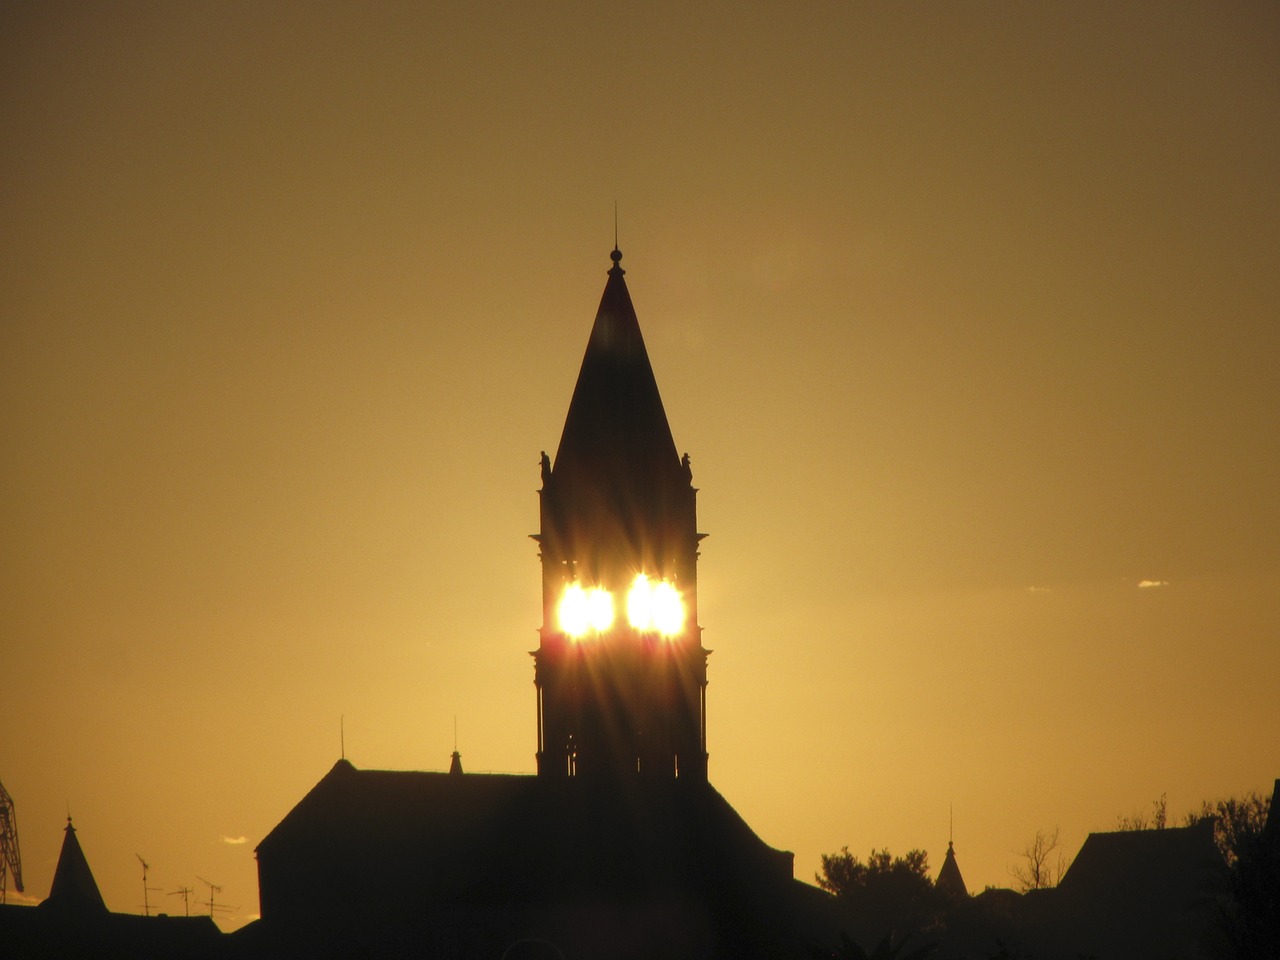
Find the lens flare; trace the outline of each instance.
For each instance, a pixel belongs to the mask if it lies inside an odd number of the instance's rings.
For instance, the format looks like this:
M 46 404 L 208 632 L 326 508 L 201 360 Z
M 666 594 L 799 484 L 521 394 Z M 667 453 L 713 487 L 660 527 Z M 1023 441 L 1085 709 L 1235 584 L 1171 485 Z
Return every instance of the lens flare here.
M 665 636 L 672 636 L 681 632 L 684 625 L 685 614 L 683 602 L 675 586 L 665 581 L 656 585 L 652 594 L 651 606 L 653 628 Z
M 607 631 L 613 624 L 615 617 L 613 601 L 609 591 L 596 587 L 586 593 L 588 622 L 593 630 L 601 633 Z
M 584 589 L 579 583 L 575 582 L 567 585 L 557 606 L 557 616 L 560 629 L 573 639 L 579 639 L 591 632 L 600 633 L 606 631 L 613 625 L 615 614 L 612 597 L 608 591 L 598 587 Z
M 684 625 L 685 612 L 682 600 L 674 585 L 664 580 L 654 584 L 645 574 L 640 574 L 634 580 L 627 594 L 627 615 L 629 624 L 635 629 L 644 632 L 656 632 L 666 636 L 672 636 L 681 632 Z
M 557 613 L 560 629 L 570 637 L 579 638 L 586 633 L 589 623 L 588 606 L 586 593 L 579 583 L 571 583 L 566 587 L 557 607 Z
M 653 591 L 649 580 L 644 574 L 640 574 L 634 580 L 627 594 L 627 614 L 629 625 L 638 630 L 647 630 L 652 620 Z

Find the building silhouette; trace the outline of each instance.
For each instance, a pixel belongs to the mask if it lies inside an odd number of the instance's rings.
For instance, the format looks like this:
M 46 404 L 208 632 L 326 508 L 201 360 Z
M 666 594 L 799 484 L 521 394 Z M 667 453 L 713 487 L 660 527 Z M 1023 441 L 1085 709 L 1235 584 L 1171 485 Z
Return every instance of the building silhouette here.
M 8 960 L 155 960 L 217 960 L 228 957 L 228 944 L 210 916 L 173 917 L 162 914 L 151 917 L 109 911 L 104 900 L 69 815 L 49 894 L 38 906 L 0 906 L 0 956 Z
M 542 453 L 539 546 L 542 574 L 542 624 L 533 656 L 537 738 L 536 775 L 465 774 L 456 750 L 448 773 L 360 770 L 342 758 L 257 846 L 261 918 L 237 938 L 249 955 L 499 957 L 515 943 L 551 943 L 568 958 L 807 957 L 813 929 L 822 925 L 827 895 L 793 879 L 793 854 L 766 846 L 707 780 L 706 656 L 697 617 L 698 534 L 689 457 L 677 454 L 616 248 L 554 460 Z
M 108 911 L 69 817 L 49 897 L 39 907 L 0 905 L 0 957 L 117 958 L 124 960 L 326 960 L 353 957 L 431 960 L 484 958 L 806 960 L 826 955 L 855 919 L 826 893 L 793 878 L 793 855 L 763 842 L 708 780 L 707 660 L 698 618 L 696 494 L 689 457 L 677 453 L 616 248 L 554 459 L 542 453 L 540 499 L 541 624 L 534 662 L 536 774 L 467 774 L 455 748 L 447 772 L 361 770 L 341 758 L 257 846 L 261 919 L 223 937 L 210 918 L 138 917 Z M 970 898 L 951 843 L 935 884 L 941 905 L 922 935 L 938 940 L 938 958 L 1007 955 L 1009 944 L 1046 960 L 1083 956 L 1195 960 L 1216 954 L 1205 944 L 1233 945 L 1240 957 L 1280 956 L 1280 780 L 1265 829 L 1228 876 L 1210 825 L 1090 835 L 1057 890 L 989 890 Z
M 962 876 L 954 850 L 953 842 L 949 841 L 943 865 L 940 869 L 935 884 L 938 889 L 953 898 L 962 898 L 968 896 L 968 890 Z
M 540 499 L 543 614 L 539 649 L 534 652 L 538 713 L 538 773 L 544 777 L 637 773 L 644 777 L 706 779 L 706 652 L 697 623 L 697 566 L 699 534 L 689 458 L 678 456 L 621 267 L 621 253 L 616 249 L 553 464 L 543 453 Z M 608 624 L 566 622 L 566 604 L 612 603 Z M 661 622 L 663 602 L 672 605 L 670 622 Z
M 62 844 L 49 895 L 41 904 L 41 909 L 60 912 L 69 915 L 81 916 L 108 913 L 107 909 L 80 843 L 70 815 L 68 815 Z

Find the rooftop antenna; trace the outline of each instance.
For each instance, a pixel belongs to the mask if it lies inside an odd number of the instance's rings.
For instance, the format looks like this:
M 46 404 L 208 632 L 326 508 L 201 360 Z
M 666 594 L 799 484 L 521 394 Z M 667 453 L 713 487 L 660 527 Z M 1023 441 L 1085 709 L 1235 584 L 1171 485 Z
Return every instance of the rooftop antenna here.
M 177 895 L 182 897 L 184 905 L 184 915 L 190 917 L 189 908 L 189 900 L 190 894 L 194 892 L 193 888 L 182 886 L 176 890 L 168 893 L 169 896 Z
M 152 888 L 147 885 L 147 874 L 149 869 L 149 865 L 141 855 L 134 853 L 142 868 L 142 875 L 144 894 L 144 916 L 149 917 L 149 892 L 153 891 L 157 891 L 161 888 Z
M 208 906 L 210 910 L 210 917 L 213 918 L 215 907 L 215 897 L 216 893 L 222 892 L 222 887 L 211 882 L 197 875 L 197 879 L 209 887 L 209 899 L 200 903 Z

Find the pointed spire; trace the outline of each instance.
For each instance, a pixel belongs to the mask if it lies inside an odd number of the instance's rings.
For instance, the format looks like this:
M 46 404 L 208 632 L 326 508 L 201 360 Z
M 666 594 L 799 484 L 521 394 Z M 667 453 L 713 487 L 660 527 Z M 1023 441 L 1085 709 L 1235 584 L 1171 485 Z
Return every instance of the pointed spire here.
M 953 843 L 949 841 L 946 855 L 935 884 L 938 889 L 953 897 L 968 897 L 968 891 L 960 871 L 954 852 Z
M 77 837 L 70 814 L 68 815 L 63 844 L 55 872 L 49 896 L 40 906 L 78 913 L 106 913 L 107 909 Z
M 460 753 L 455 749 L 452 753 L 449 774 L 459 776 L 463 774 L 463 770 L 462 766 Z
M 678 455 L 621 266 L 622 252 L 615 247 L 611 254 L 611 266 L 579 374 L 552 470 L 558 479 L 618 482 L 643 485 L 653 481 L 656 471 L 678 471 Z

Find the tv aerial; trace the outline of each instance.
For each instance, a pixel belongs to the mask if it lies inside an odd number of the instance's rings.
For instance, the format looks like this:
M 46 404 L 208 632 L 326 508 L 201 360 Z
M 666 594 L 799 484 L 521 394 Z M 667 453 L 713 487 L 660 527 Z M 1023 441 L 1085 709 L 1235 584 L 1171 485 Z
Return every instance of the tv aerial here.
M 225 914 L 234 910 L 234 906 L 216 903 L 216 894 L 221 893 L 223 888 L 219 885 L 213 883 L 204 878 L 197 875 L 197 879 L 206 885 L 209 889 L 209 899 L 206 901 L 198 901 L 199 905 L 208 906 L 210 912 L 209 914 L 212 919 L 216 911 L 220 911 Z
M 177 890 L 169 892 L 167 895 L 172 896 L 181 896 L 184 904 L 184 915 L 189 917 L 190 896 L 194 891 L 192 887 L 180 886 Z
M 144 895 L 144 916 L 149 917 L 149 892 L 159 892 L 160 888 L 149 887 L 147 883 L 147 874 L 150 866 L 141 855 L 134 853 L 142 868 L 142 876 Z

